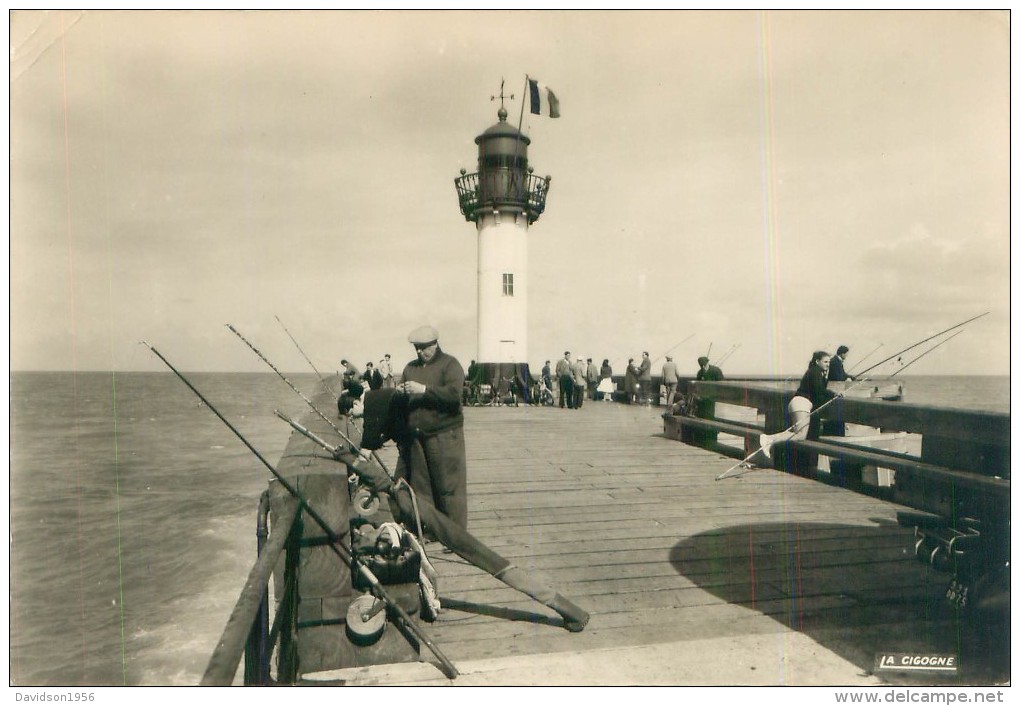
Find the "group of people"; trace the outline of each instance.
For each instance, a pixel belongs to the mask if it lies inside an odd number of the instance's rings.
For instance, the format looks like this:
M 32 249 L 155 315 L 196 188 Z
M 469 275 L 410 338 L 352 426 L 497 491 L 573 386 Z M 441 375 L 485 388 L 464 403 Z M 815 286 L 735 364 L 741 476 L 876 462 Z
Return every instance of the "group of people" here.
M 555 372 L 558 388 L 558 403 L 560 408 L 581 409 L 587 393 L 588 399 L 599 400 L 604 393 L 599 390 L 601 381 L 612 378 L 612 370 L 607 359 L 603 360 L 601 366 L 597 364 L 590 358 L 586 359 L 579 355 L 573 361 L 571 351 L 565 351 L 562 358 L 556 363 Z M 550 361 L 546 360 L 542 369 L 540 380 L 540 389 L 543 395 L 549 390 L 550 399 L 553 386 L 553 372 L 550 366 Z
M 362 384 L 373 390 L 395 387 L 396 383 L 391 362 L 391 355 L 387 352 L 376 367 L 371 361 L 365 363 L 365 371 L 361 372 L 354 364 L 345 359 L 341 360 L 341 376 L 345 389 L 349 388 L 351 383 Z
M 599 366 L 591 358 L 573 357 L 570 351 L 566 351 L 553 369 L 549 360 L 545 361 L 540 378 L 540 391 L 543 395 L 547 389 L 551 398 L 555 380 L 558 387 L 558 403 L 561 408 L 578 409 L 582 406 L 585 398 L 593 400 L 611 399 L 617 391 L 613 376 L 613 370 L 608 359 L 604 359 Z M 650 404 L 652 396 L 652 362 L 648 352 L 644 351 L 639 362 L 632 358 L 628 359 L 623 380 L 623 402 L 630 404 Z M 662 370 L 662 384 L 665 388 L 664 399 L 667 405 L 673 403 L 680 377 L 678 368 L 671 355 L 667 354 Z M 711 364 L 707 357 L 701 356 L 698 360 L 699 369 L 697 373 L 697 380 L 724 380 L 720 367 Z

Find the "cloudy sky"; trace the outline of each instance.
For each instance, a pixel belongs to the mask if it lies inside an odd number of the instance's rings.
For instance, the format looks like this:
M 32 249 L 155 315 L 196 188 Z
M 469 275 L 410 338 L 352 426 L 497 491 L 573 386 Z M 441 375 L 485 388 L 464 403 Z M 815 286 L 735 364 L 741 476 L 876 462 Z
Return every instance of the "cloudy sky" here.
M 673 351 L 683 372 L 693 372 L 697 355 L 738 347 L 724 367 L 731 374 L 786 374 L 802 372 L 812 350 L 846 344 L 860 357 L 882 344 L 873 361 L 974 315 L 991 312 L 910 370 L 919 374 L 1009 373 L 1009 16 L 1003 12 L 235 12 L 27 12 L 11 16 L 10 293 L 11 369 L 165 370 L 139 340 L 147 340 L 183 370 L 266 371 L 265 365 L 224 327 L 231 322 L 284 371 L 311 371 L 278 319 L 322 371 L 335 370 L 341 356 L 361 363 L 391 352 L 400 363 L 412 356 L 406 333 L 425 321 L 439 327 L 444 348 L 466 362 L 476 355 L 476 230 L 459 214 L 453 180 L 461 169 L 476 170 L 475 136 L 495 122 L 501 79 L 516 123 L 526 74 L 546 82 L 561 99 L 562 118 L 523 115 L 535 173 L 553 175 L 547 211 L 529 233 L 529 360 L 534 367 L 568 349 L 616 365 L 646 349 L 654 358 L 692 335 Z

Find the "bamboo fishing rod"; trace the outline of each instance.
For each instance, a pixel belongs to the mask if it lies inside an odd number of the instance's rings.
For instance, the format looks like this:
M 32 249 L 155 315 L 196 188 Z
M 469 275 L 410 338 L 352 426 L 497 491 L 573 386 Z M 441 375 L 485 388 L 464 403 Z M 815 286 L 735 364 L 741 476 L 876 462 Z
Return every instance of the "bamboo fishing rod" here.
M 333 446 L 305 427 L 292 419 L 283 414 L 278 410 L 274 410 L 274 414 L 281 419 L 289 424 L 292 428 L 320 446 L 332 456 L 334 460 L 340 460 L 344 454 L 344 448 L 340 445 Z M 355 448 L 355 453 L 360 453 L 360 449 Z
M 351 553 L 343 544 L 341 538 L 297 490 L 279 472 L 163 355 L 147 342 L 142 341 L 170 370 L 196 394 L 199 398 L 245 445 L 272 474 L 328 537 L 330 547 L 351 571 L 357 570 L 368 582 L 371 592 L 393 610 L 400 622 L 418 639 L 425 644 L 440 662 L 440 668 L 449 679 L 455 679 L 459 673 L 452 663 L 422 630 L 415 624 L 407 613 L 388 593 L 371 570 L 361 562 L 355 562 Z
M 338 396 L 329 385 L 323 376 L 318 370 L 280 319 L 278 318 L 280 317 L 273 315 L 284 330 L 302 355 L 312 368 L 325 388 L 327 390 L 333 395 L 334 399 L 338 399 Z
M 986 312 L 944 330 L 908 347 L 870 367 L 861 373 L 862 375 L 918 346 L 986 315 L 991 312 Z M 808 418 L 818 413 L 836 400 L 844 396 L 850 390 L 865 382 L 871 382 L 874 378 L 860 377 L 842 391 L 813 410 L 808 414 Z M 887 378 L 893 377 L 907 367 L 925 356 L 933 350 L 963 332 L 961 331 L 932 346 L 905 366 Z M 715 480 L 722 480 L 735 469 L 743 467 L 751 457 L 758 453 L 760 449 L 756 450 L 736 464 L 717 476 Z M 786 433 L 794 429 L 798 424 L 794 424 L 779 433 Z
M 260 351 L 249 341 L 234 327 L 229 323 L 225 325 L 270 367 L 289 387 L 303 399 L 310 408 L 334 430 L 340 437 L 354 448 L 358 448 L 355 444 L 302 393 L 294 385 L 282 372 L 266 358 L 264 354 Z M 388 475 L 392 475 L 387 467 L 375 452 L 371 452 L 371 456 L 383 469 Z

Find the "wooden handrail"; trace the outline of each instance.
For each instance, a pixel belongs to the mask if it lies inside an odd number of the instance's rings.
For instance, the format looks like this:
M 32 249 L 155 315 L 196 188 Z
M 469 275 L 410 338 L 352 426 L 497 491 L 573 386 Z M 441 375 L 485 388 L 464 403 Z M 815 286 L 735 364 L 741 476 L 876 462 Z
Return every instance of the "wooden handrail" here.
M 232 684 L 245 648 L 246 642 L 253 623 L 257 617 L 262 599 L 268 589 L 268 582 L 288 539 L 292 527 L 298 515 L 298 503 L 290 497 L 279 500 L 280 513 L 263 551 L 249 573 L 247 580 L 219 641 L 211 657 L 200 684 L 204 686 L 226 686 Z

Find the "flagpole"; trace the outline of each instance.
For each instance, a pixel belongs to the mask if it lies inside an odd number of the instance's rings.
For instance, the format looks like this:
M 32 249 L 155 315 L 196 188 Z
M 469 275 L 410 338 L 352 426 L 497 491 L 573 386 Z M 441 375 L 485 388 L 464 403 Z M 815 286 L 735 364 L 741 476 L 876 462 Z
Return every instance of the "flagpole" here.
M 518 135 L 520 135 L 521 129 L 523 122 L 523 118 L 525 99 L 530 100 L 529 77 L 526 73 L 524 92 L 522 95 L 521 108 L 518 129 Z M 518 141 L 519 143 L 519 136 Z
M 529 76 L 526 74 L 524 93 L 522 94 L 521 107 L 517 134 L 515 140 L 515 149 L 514 162 L 510 169 L 516 170 L 517 166 L 517 160 L 519 156 L 519 147 L 521 139 L 521 129 L 523 122 L 523 117 L 525 101 L 529 99 L 530 94 L 529 87 Z M 510 196 L 509 191 L 511 187 L 512 179 L 507 180 L 508 191 L 507 196 Z M 514 195 L 520 197 L 520 193 Z

